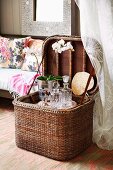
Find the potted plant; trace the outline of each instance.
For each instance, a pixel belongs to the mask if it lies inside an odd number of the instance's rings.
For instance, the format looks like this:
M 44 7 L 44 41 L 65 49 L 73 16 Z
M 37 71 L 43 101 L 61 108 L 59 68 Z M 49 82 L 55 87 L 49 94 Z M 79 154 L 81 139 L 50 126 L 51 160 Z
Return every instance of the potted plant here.
M 62 76 L 57 75 L 59 76 L 50 75 L 46 75 L 48 76 L 41 76 L 37 77 L 38 87 L 40 89 L 49 88 L 47 89 L 52 90 L 53 86 L 55 82 L 62 81 Z

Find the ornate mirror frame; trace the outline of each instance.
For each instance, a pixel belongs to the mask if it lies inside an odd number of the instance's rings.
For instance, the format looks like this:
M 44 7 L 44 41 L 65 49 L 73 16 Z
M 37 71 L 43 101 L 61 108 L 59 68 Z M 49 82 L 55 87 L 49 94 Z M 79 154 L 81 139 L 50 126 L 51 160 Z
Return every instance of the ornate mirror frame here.
M 63 0 L 63 22 L 45 22 L 35 21 L 33 20 L 34 10 L 34 1 L 32 0 L 22 0 L 21 3 L 22 7 L 21 8 L 22 26 L 21 24 L 22 35 L 26 35 L 43 36 L 49 36 L 57 34 L 67 35 L 71 35 L 71 0 Z

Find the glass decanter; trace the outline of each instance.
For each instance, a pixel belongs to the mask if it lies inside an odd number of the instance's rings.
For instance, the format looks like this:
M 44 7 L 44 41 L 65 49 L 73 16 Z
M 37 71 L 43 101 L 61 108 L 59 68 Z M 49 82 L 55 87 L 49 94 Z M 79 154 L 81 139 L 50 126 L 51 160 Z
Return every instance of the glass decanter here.
M 73 106 L 72 105 L 72 91 L 69 87 L 69 76 L 67 75 L 63 76 L 62 75 L 63 81 L 62 95 L 61 101 L 62 103 L 62 108 L 65 108 Z
M 58 81 L 55 81 L 53 87 L 52 91 L 50 93 L 51 98 L 50 103 L 52 108 L 57 109 L 61 108 L 60 107 L 61 102 L 60 99 L 61 94 L 60 89 L 60 85 Z

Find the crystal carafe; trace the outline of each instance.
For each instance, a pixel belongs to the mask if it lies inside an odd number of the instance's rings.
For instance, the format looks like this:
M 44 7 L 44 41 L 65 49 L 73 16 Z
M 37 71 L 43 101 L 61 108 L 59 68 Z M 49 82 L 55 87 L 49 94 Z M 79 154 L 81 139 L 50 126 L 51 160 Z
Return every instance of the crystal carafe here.
M 50 93 L 51 98 L 50 103 L 51 107 L 55 109 L 60 109 L 61 105 L 61 102 L 60 97 L 61 99 L 60 85 L 58 81 L 55 81 L 53 87 L 52 91 Z
M 63 77 L 63 84 L 62 93 L 62 97 L 61 101 L 62 99 L 61 103 L 62 101 L 62 107 L 64 108 L 73 106 L 72 105 L 72 91 L 69 87 L 69 77 L 70 76 L 66 75 L 64 76 Z

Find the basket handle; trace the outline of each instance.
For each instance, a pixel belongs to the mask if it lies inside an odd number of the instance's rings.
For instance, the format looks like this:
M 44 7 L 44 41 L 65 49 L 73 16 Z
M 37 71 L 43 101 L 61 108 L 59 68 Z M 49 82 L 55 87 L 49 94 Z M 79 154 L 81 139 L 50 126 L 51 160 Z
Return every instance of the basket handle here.
M 95 74 L 94 69 L 93 67 L 92 67 L 89 77 L 87 81 L 87 83 L 85 89 L 85 90 L 81 99 L 80 104 L 83 104 L 84 99 L 88 89 L 91 79 Z
M 32 87 L 33 86 L 38 74 L 40 74 L 40 68 L 42 64 L 44 59 L 44 55 L 41 56 L 43 56 L 41 61 L 38 67 L 38 69 L 36 75 L 35 75 L 32 83 L 27 93 L 28 96 L 30 92 Z

